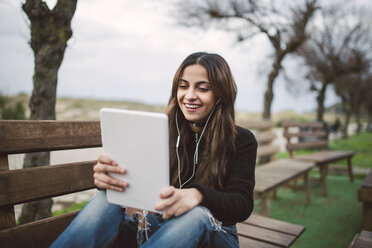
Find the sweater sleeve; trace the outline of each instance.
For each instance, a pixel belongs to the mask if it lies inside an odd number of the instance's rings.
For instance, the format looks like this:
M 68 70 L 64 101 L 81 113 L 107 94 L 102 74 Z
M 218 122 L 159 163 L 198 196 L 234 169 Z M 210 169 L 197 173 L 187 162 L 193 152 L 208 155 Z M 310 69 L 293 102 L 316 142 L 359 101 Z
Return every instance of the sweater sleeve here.
M 195 188 L 199 190 L 203 196 L 203 199 L 200 205 L 207 207 L 212 212 L 213 216 L 227 226 L 246 220 L 250 215 L 253 209 L 253 191 L 255 184 L 255 178 L 254 174 L 255 168 L 257 149 L 257 142 L 253 134 L 249 131 L 243 128 L 237 127 L 238 129 L 235 154 L 229 166 L 227 178 L 224 189 L 223 191 L 218 191 L 208 187 L 198 184 L 194 184 L 188 185 L 188 188 Z

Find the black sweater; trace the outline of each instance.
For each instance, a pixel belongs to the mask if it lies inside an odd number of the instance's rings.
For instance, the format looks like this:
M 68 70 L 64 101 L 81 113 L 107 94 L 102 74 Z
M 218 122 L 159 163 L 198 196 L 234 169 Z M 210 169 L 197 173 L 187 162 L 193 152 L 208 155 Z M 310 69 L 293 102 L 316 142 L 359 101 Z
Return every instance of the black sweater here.
M 255 184 L 255 168 L 257 149 L 257 142 L 253 134 L 248 130 L 237 126 L 237 134 L 235 143 L 236 151 L 229 165 L 227 175 L 223 191 L 218 191 L 208 187 L 190 182 L 183 188 L 195 188 L 199 190 L 203 196 L 203 199 L 200 205 L 207 207 L 212 213 L 217 220 L 221 221 L 224 226 L 230 226 L 247 219 L 250 215 L 253 209 L 253 191 Z

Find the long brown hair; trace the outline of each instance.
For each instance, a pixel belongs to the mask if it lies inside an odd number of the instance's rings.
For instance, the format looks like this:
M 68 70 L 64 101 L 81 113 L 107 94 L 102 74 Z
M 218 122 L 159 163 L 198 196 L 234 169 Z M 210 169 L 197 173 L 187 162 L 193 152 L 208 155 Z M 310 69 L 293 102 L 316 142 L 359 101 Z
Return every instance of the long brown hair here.
M 185 60 L 184 60 L 176 72 L 173 81 L 171 96 L 168 103 L 167 112 L 169 118 L 170 166 L 171 184 L 179 188 L 178 175 L 178 163 L 176 155 L 176 145 L 178 134 L 176 124 L 176 116 L 178 119 L 178 124 L 180 132 L 179 154 L 180 160 L 180 174 L 185 175 L 192 165 L 194 161 L 190 161 L 190 154 L 194 154 L 194 151 L 188 149 L 187 145 L 191 139 L 195 139 L 189 123 L 185 118 L 178 105 L 177 98 L 177 93 L 179 81 L 182 76 L 184 70 L 187 66 L 197 64 L 201 65 L 207 70 L 209 82 L 216 99 L 220 99 L 215 108 L 201 141 L 204 146 L 203 152 L 199 156 L 199 162 L 193 180 L 194 182 L 211 187 L 215 189 L 223 189 L 224 179 L 227 172 L 228 162 L 230 161 L 235 149 L 234 143 L 236 135 L 234 106 L 237 90 L 235 82 L 227 63 L 220 55 L 201 52 L 190 54 Z

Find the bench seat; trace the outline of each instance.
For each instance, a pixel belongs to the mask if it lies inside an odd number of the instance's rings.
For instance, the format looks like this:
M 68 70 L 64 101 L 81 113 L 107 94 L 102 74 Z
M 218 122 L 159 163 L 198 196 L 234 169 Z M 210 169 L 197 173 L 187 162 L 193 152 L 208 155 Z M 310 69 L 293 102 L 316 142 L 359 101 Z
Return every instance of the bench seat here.
M 296 160 L 297 159 L 316 162 L 318 164 L 331 163 L 339 160 L 346 159 L 350 158 L 354 156 L 355 152 L 351 151 L 322 151 L 320 152 L 312 153 L 299 156 L 296 156 Z
M 293 159 L 283 159 L 279 160 L 273 161 L 261 166 L 258 166 L 255 171 L 256 183 L 254 190 L 255 198 L 260 198 L 261 200 L 262 211 L 265 216 L 269 216 L 270 208 L 270 194 L 277 190 L 281 186 L 285 185 L 292 180 L 302 177 L 304 177 L 305 189 L 307 202 L 308 206 L 311 202 L 310 183 L 309 185 L 308 175 L 309 171 L 315 167 L 315 163 Z
M 300 235 L 305 231 L 305 227 L 300 225 L 290 223 L 261 216 L 256 214 L 252 214 L 246 221 L 237 224 L 237 229 L 239 236 L 240 247 L 244 248 L 253 247 L 287 247 L 291 246 Z

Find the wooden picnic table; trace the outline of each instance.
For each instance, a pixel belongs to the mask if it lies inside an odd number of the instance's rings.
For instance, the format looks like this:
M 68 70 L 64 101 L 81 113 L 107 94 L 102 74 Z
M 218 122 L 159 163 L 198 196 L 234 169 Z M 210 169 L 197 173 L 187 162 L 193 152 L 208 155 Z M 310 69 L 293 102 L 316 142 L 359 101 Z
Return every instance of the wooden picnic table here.
M 372 246 L 372 232 L 362 230 L 360 234 L 355 235 L 353 240 L 350 245 L 349 248 L 371 248 Z
M 304 184 L 306 195 L 306 202 L 309 206 L 311 202 L 311 197 L 309 177 L 308 172 L 315 167 L 315 163 L 293 159 L 282 159 L 280 160 L 275 160 L 257 168 L 255 173 L 256 183 L 254 190 L 255 198 L 260 198 L 261 200 L 262 211 L 265 216 L 268 216 L 270 211 L 270 194 L 272 193 L 280 187 L 289 182 L 300 177 L 304 177 Z
M 295 158 L 303 160 L 316 162 L 316 164 L 319 168 L 321 175 L 320 179 L 323 189 L 323 193 L 326 197 L 328 194 L 328 189 L 326 179 L 329 163 L 341 160 L 347 160 L 347 168 L 350 180 L 353 183 L 352 158 L 354 155 L 354 151 L 328 151 L 328 134 L 323 122 L 306 122 L 284 121 L 282 125 L 284 129 L 283 136 L 287 139 L 287 143 L 286 147 L 289 152 L 291 158 Z M 311 148 L 319 149 L 320 151 L 313 153 L 300 156 L 294 156 L 294 151 L 298 149 L 306 149 Z

